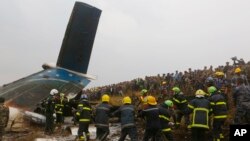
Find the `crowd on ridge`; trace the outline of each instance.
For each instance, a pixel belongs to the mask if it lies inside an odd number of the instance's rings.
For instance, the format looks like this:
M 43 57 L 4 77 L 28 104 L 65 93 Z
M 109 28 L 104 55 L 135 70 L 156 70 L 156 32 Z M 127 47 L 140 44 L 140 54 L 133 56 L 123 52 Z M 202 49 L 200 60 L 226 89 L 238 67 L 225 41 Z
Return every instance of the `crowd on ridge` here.
M 143 119 L 144 125 L 143 141 L 147 141 L 151 139 L 155 141 L 167 140 L 171 141 L 175 140 L 173 134 L 174 131 L 179 129 L 184 116 L 184 123 L 186 131 L 191 131 L 192 135 L 192 141 L 196 141 L 205 140 L 205 134 L 208 129 L 212 129 L 212 140 L 217 141 L 223 140 L 222 126 L 228 117 L 228 105 L 229 99 L 233 99 L 236 110 L 234 117 L 233 124 L 250 124 L 250 93 L 249 84 L 247 76 L 250 64 L 249 61 L 246 65 L 243 60 L 233 60 L 234 64 L 230 66 L 228 61 L 225 66 L 220 66 L 215 69 L 211 66 L 202 70 L 194 70 L 190 69 L 182 73 L 177 71 L 171 74 L 169 73 L 155 76 L 145 77 L 145 79 L 140 78 L 108 86 L 84 90 L 80 92 L 80 99 L 77 103 L 77 107 L 73 112 L 75 123 L 79 125 L 77 140 L 90 140 L 90 135 L 88 129 L 90 124 L 94 123 L 96 127 L 96 140 L 103 141 L 106 139 L 109 133 L 109 119 L 116 116 L 120 118 L 121 126 L 121 133 L 119 141 L 124 141 L 128 134 L 132 141 L 138 141 L 138 134 L 136 120 Z M 60 126 L 64 121 L 63 113 L 65 107 L 70 101 L 66 98 L 64 94 L 55 89 L 52 89 L 48 98 L 42 102 L 44 103 L 46 120 L 45 133 L 51 135 L 54 131 L 54 114 L 56 114 L 56 123 Z M 109 102 L 113 95 L 123 97 L 121 105 L 118 109 Z M 94 107 L 89 104 L 90 100 L 101 100 L 101 103 Z M 189 100 L 188 96 L 193 96 Z M 134 93 L 140 93 L 136 96 Z

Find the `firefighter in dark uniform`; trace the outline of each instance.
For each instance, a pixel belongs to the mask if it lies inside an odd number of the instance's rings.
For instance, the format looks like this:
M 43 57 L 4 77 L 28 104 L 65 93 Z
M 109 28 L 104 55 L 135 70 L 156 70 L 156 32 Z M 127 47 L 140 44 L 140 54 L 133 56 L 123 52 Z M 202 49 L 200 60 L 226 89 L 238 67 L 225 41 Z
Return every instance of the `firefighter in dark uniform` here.
M 210 100 L 205 99 L 205 93 L 203 90 L 199 89 L 200 90 L 197 90 L 195 94 L 196 96 L 196 98 L 194 99 L 188 104 L 189 110 L 193 115 L 192 116 L 192 122 L 191 126 L 192 132 L 192 141 L 205 141 L 205 131 L 209 129 L 209 114 L 211 110 Z
M 148 140 L 152 139 L 152 141 L 159 141 L 160 139 L 160 130 L 161 128 L 159 115 L 159 108 L 157 107 L 157 103 L 155 97 L 151 96 L 149 96 L 147 97 L 148 107 L 140 112 L 138 116 L 144 118 L 146 121 L 146 127 L 143 139 L 143 141 L 150 141 Z
M 56 89 L 52 89 L 50 92 L 50 94 L 48 98 L 46 100 L 44 104 L 45 108 L 46 123 L 45 126 L 45 134 L 48 134 L 49 135 L 53 133 L 54 131 L 54 118 L 53 116 L 55 108 L 54 96 L 57 94 L 58 94 L 58 90 Z
M 56 122 L 58 125 L 60 129 L 62 123 L 64 123 L 64 117 L 63 115 L 64 107 L 67 101 L 67 98 L 64 97 L 64 93 L 60 93 L 60 95 L 56 95 L 55 102 L 55 106 L 56 118 Z
M 174 93 L 173 98 L 172 100 L 174 104 L 176 107 L 176 127 L 178 128 L 180 127 L 180 123 L 183 116 L 184 116 L 185 120 L 185 123 L 186 127 L 190 127 L 189 126 L 190 121 L 189 123 L 188 106 L 187 108 L 188 103 L 184 95 L 183 93 L 182 95 L 180 88 L 178 87 L 173 87 L 172 90 Z
M 0 141 L 2 141 L 2 137 L 4 134 L 4 129 L 7 125 L 9 117 L 9 108 L 4 105 L 5 99 L 2 97 L 0 97 Z
M 217 91 L 216 87 L 212 86 L 208 88 L 208 91 L 210 95 L 211 95 L 209 99 L 213 112 L 213 137 L 215 141 L 221 141 L 219 140 L 224 138 L 224 137 L 222 133 L 222 129 L 221 126 L 225 124 L 224 123 L 227 117 L 227 106 L 226 101 L 223 95 L 222 95 Z
M 88 141 L 90 136 L 88 128 L 89 128 L 89 125 L 91 121 L 92 111 L 92 109 L 88 101 L 88 98 L 86 94 L 82 94 L 81 96 L 81 100 L 78 105 L 77 110 L 76 116 L 78 116 L 79 122 L 78 137 L 80 141 Z
M 122 106 L 117 110 L 113 113 L 112 112 L 112 116 L 115 115 L 120 115 L 121 122 L 121 126 L 122 130 L 121 131 L 121 135 L 119 141 L 124 141 L 127 135 L 129 135 L 131 141 L 138 141 L 137 132 L 135 121 L 135 108 L 132 104 L 131 106 L 131 98 L 127 96 L 123 98 L 123 106 Z
M 110 99 L 109 95 L 105 94 L 102 97 L 102 103 L 100 104 L 96 107 L 95 116 L 95 125 L 97 129 L 96 132 L 96 140 L 99 141 L 104 141 L 107 137 L 109 133 L 109 118 L 111 115 L 111 111 L 112 107 L 109 103 Z
M 167 100 L 163 102 L 159 107 L 160 115 L 159 115 L 161 126 L 161 131 L 165 137 L 163 138 L 165 138 L 169 141 L 173 141 L 174 140 L 173 137 L 171 126 L 173 126 L 173 124 L 170 120 L 170 119 L 173 115 L 174 114 L 172 110 L 173 106 L 173 102 L 171 100 Z

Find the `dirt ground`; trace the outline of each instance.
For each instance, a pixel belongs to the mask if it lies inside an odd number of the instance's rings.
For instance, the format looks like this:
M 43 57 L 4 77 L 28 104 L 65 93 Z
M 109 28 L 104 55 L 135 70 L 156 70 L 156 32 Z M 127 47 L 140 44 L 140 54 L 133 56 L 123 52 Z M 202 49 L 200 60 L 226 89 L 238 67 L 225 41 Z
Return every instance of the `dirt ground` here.
M 57 128 L 55 129 L 55 133 L 52 135 L 45 135 L 43 129 L 44 129 L 42 126 L 32 125 L 24 131 L 15 132 L 11 131 L 6 133 L 3 139 L 3 141 L 74 141 L 76 137 L 77 130 L 77 126 L 72 126 L 73 124 L 71 125 L 66 125 L 61 128 L 61 129 Z M 190 141 L 191 139 L 191 132 L 190 130 L 186 130 L 185 127 L 181 127 L 181 128 L 177 130 L 173 129 L 174 137 L 175 141 Z M 120 128 L 120 124 L 118 123 L 111 123 L 110 126 L 110 133 L 107 139 L 107 141 L 117 141 L 119 138 L 121 130 Z M 141 121 L 138 121 L 137 123 L 139 140 L 142 140 L 143 136 L 144 129 Z M 95 134 L 96 129 L 92 123 L 89 128 L 91 141 L 95 140 Z M 224 130 L 224 134 L 226 137 L 223 141 L 228 141 L 228 133 L 229 129 L 228 127 L 227 129 L 225 125 L 223 132 Z M 207 133 L 207 141 L 211 141 L 211 133 L 209 130 Z M 130 140 L 127 136 L 126 141 Z
M 74 141 L 76 137 L 77 133 L 77 126 L 73 126 L 73 122 L 71 121 L 72 117 L 68 117 L 70 118 L 65 118 L 67 122 L 66 123 L 68 124 L 63 125 L 62 128 L 56 128 L 54 134 L 49 136 L 44 134 L 44 127 L 41 125 L 35 125 L 30 123 L 26 123 L 25 122 L 23 126 L 20 126 L 22 130 L 7 131 L 3 138 L 3 141 Z M 120 125 L 117 121 L 117 119 L 111 119 L 110 129 L 110 133 L 107 139 L 107 141 L 116 141 L 119 139 L 120 133 L 121 132 Z M 173 129 L 173 133 L 175 141 L 190 141 L 191 139 L 191 131 L 186 129 L 183 125 L 181 128 L 177 130 L 178 129 Z M 229 117 L 224 126 L 223 129 L 224 136 L 226 137 L 223 141 L 228 141 L 229 139 L 229 124 L 233 122 L 232 121 L 233 117 L 231 116 L 234 112 L 234 108 L 228 108 L 230 109 L 229 113 Z M 137 119 L 137 128 L 139 139 L 139 141 L 141 141 L 143 137 L 144 130 L 143 121 L 142 119 Z M 95 140 L 95 134 L 96 129 L 92 123 L 89 128 L 91 141 Z M 116 97 L 111 99 L 111 101 L 112 105 L 119 106 L 122 100 L 122 97 Z M 212 139 L 211 131 L 207 131 L 206 137 L 207 141 L 213 140 Z M 233 107 L 232 104 L 232 100 L 233 99 L 229 98 L 229 107 Z M 126 141 L 130 140 L 127 136 Z

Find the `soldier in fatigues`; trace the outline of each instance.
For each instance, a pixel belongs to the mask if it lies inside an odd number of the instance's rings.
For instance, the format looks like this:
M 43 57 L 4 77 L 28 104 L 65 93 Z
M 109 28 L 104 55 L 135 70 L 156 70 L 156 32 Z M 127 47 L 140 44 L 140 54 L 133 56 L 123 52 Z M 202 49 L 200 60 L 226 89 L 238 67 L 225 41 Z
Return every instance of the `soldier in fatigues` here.
M 2 137 L 4 133 L 4 129 L 7 125 L 7 124 L 9 117 L 9 108 L 4 105 L 4 101 L 6 100 L 2 97 L 0 97 L 0 141 L 2 140 Z
M 250 88 L 244 84 L 244 79 L 242 78 L 238 78 L 237 81 L 237 85 L 235 89 L 233 91 L 234 104 L 236 105 L 236 109 L 234 121 L 234 124 L 250 124 L 250 111 L 249 113 L 250 107 Z

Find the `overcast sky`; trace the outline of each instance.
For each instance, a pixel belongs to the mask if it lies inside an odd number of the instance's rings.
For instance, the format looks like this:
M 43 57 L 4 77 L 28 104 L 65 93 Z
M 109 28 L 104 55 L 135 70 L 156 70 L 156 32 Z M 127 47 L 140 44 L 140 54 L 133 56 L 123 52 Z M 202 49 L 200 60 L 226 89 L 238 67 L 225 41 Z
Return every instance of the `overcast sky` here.
M 224 65 L 226 61 L 230 61 L 231 57 L 235 56 L 250 61 L 250 0 L 78 0 L 85 2 L 102 10 L 102 14 L 100 19 L 89 66 L 88 73 L 97 76 L 97 80 L 90 83 L 88 87 L 99 86 L 115 83 L 149 75 L 155 75 L 170 72 L 187 70 L 188 68 L 201 69 L 205 66 L 212 66 Z M 36 72 L 42 70 L 41 65 L 46 62 L 56 62 L 60 49 L 66 27 L 74 5 L 75 0 L 0 0 L 0 7 L 0 85 L 8 83 Z

